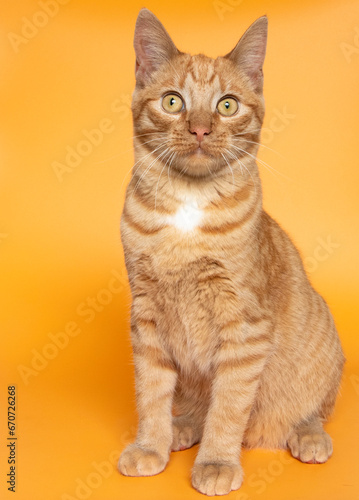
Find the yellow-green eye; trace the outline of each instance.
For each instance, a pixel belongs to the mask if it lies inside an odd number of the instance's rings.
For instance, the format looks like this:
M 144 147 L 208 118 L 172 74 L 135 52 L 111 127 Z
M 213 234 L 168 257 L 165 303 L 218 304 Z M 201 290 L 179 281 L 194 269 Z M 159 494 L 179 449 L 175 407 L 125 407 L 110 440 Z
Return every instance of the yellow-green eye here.
M 164 96 L 162 100 L 162 106 L 164 110 L 170 113 L 176 113 L 182 110 L 183 106 L 183 101 L 178 95 L 174 94 L 169 94 L 165 96 Z
M 219 102 L 217 106 L 217 109 L 220 114 L 224 116 L 230 116 L 234 115 L 237 111 L 239 106 L 237 100 L 231 97 L 226 97 Z

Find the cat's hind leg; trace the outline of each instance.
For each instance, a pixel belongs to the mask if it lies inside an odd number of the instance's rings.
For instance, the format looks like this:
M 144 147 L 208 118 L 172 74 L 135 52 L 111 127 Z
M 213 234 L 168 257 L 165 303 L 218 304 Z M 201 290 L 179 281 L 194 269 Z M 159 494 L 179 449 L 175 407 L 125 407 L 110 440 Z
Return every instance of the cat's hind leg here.
M 171 451 L 178 451 L 188 449 L 200 441 L 202 437 L 205 418 L 208 409 L 209 393 L 209 384 L 207 380 L 200 377 L 187 377 L 181 372 L 179 376 L 174 398 L 174 408 L 176 416 L 173 417 L 172 423 L 173 437 Z
M 309 420 L 303 421 L 293 430 L 288 439 L 288 446 L 293 457 L 305 463 L 314 464 L 326 462 L 329 459 L 333 452 L 332 441 L 329 435 L 324 431 L 322 423 L 319 417 L 313 417 Z
M 201 427 L 195 418 L 182 415 L 184 416 L 178 416 L 173 418 L 173 441 L 171 447 L 172 451 L 181 451 L 192 447 L 192 446 L 200 441 L 202 433 Z

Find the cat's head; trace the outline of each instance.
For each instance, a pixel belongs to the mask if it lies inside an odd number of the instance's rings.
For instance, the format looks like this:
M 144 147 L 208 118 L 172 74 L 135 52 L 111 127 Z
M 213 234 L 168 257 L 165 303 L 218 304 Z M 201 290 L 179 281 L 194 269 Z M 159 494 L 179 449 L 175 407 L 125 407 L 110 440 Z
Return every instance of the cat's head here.
M 133 109 L 135 144 L 142 156 L 146 154 L 159 165 L 175 170 L 185 176 L 203 177 L 224 172 L 228 169 L 241 171 L 250 158 L 254 158 L 257 151 L 264 111 L 262 67 L 265 55 L 267 35 L 267 17 L 261 17 L 251 25 L 231 52 L 225 56 L 213 59 L 203 55 L 192 56 L 177 49 L 160 21 L 148 9 L 141 9 L 137 20 L 134 39 L 136 58 L 136 87 L 133 97 Z

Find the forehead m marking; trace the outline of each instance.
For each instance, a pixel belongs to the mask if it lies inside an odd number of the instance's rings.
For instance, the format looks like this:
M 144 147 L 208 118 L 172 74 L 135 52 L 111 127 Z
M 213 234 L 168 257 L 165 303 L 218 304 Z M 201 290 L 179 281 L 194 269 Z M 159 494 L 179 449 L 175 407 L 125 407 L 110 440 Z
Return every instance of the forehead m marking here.
M 183 89 L 186 95 L 199 104 L 201 102 L 208 102 L 221 87 L 219 76 L 215 70 L 214 61 L 208 58 L 204 60 L 198 56 L 198 60 L 195 55 L 187 69 L 187 74 L 183 84 Z
M 214 65 L 215 61 L 208 57 L 202 55 L 198 55 L 192 57 L 187 69 L 188 73 L 192 75 L 193 79 L 196 83 L 211 83 L 216 75 Z

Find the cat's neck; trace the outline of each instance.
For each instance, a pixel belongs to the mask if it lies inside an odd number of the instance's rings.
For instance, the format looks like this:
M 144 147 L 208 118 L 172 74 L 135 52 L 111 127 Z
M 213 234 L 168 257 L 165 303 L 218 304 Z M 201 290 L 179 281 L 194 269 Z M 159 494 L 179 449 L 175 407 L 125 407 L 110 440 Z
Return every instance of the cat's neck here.
M 159 211 L 170 212 L 182 206 L 197 206 L 201 208 L 211 205 L 215 206 L 233 198 L 235 194 L 245 190 L 261 192 L 261 184 L 257 167 L 254 160 L 250 159 L 243 162 L 243 168 L 226 169 L 216 174 L 203 177 L 195 177 L 180 173 L 173 169 L 168 170 L 160 164 L 149 169 L 145 161 L 139 172 L 134 172 L 130 183 L 129 190 L 140 196 L 147 205 Z

